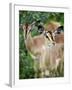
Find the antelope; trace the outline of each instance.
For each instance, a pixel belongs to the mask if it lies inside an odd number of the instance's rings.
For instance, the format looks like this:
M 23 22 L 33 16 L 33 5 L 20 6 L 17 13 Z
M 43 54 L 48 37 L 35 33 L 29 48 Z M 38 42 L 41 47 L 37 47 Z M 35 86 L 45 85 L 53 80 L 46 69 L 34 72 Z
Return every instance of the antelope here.
M 54 35 L 52 35 L 54 40 L 55 40 L 56 43 L 64 43 L 64 34 L 63 30 L 64 30 L 62 25 L 61 27 L 61 24 L 57 22 L 52 21 L 47 25 L 48 24 L 43 25 L 39 24 L 38 26 L 38 30 L 41 34 L 45 29 L 46 33 L 48 31 L 53 34 Z
M 49 76 L 49 70 L 54 69 L 55 68 L 56 70 L 58 66 L 60 61 L 62 60 L 63 56 L 63 49 L 62 51 L 63 45 L 59 44 L 54 45 L 54 42 L 50 33 L 50 32 L 45 33 L 44 31 L 42 34 L 32 37 L 31 34 L 31 30 L 32 26 L 27 24 L 25 25 L 23 25 L 24 36 L 25 42 L 26 47 L 31 56 L 34 60 L 34 68 L 35 72 L 39 69 L 41 72 L 41 77 L 44 77 L 47 73 Z M 37 77 L 37 73 L 36 73 L 35 74 L 35 77 Z M 36 68 L 38 67 L 38 69 Z M 48 74 L 47 72 L 48 70 Z
M 52 46 L 54 42 L 50 36 L 50 35 L 48 32 L 47 34 L 45 33 L 42 34 L 37 36 L 32 37 L 31 34 L 31 30 L 32 26 L 27 24 L 25 25 L 23 25 L 24 37 L 26 48 L 30 54 L 31 56 L 34 60 L 34 69 L 36 73 L 37 71 L 37 67 L 39 66 L 40 71 L 43 72 L 45 68 L 45 63 L 44 65 L 46 52 L 46 47 L 49 46 L 49 48 L 51 44 Z M 37 77 L 37 75 L 34 76 Z M 45 37 L 45 35 L 46 35 L 46 36 Z M 39 64 L 39 65 L 38 66 L 38 64 Z M 43 76 L 43 75 L 42 74 L 42 76 Z
M 52 48 L 49 48 L 50 49 L 50 53 L 52 54 L 50 55 L 52 59 L 54 59 L 54 61 L 57 63 L 55 65 L 56 66 L 55 69 L 57 69 L 58 66 L 60 62 L 63 63 L 63 60 L 64 60 L 64 32 L 63 31 L 64 29 L 63 29 L 63 26 L 62 26 L 58 23 L 57 22 L 55 23 L 55 22 L 51 22 L 51 23 L 49 23 L 48 28 L 45 28 L 44 30 L 46 29 L 46 31 L 49 31 L 53 37 L 53 39 L 55 41 L 55 46 L 52 47 Z M 52 63 L 54 62 L 50 63 L 50 66 L 52 67 L 52 66 L 54 66 Z M 58 57 L 58 60 L 57 57 L 58 55 L 60 55 L 60 58 Z M 53 61 L 50 59 L 50 61 Z M 54 52 L 54 53 L 53 53 Z M 48 56 L 49 57 L 49 56 Z M 56 59 L 55 59 L 56 58 Z M 52 65 L 51 65 L 52 64 Z

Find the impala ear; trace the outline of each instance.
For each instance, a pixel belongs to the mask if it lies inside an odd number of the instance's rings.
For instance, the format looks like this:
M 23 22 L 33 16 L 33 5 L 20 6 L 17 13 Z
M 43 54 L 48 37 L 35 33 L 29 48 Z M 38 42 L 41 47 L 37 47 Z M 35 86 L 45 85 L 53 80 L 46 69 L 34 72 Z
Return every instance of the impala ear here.
M 38 31 L 40 34 L 43 33 L 44 29 L 44 26 L 43 25 L 39 25 L 38 27 Z
M 57 28 L 57 34 L 61 34 L 59 33 L 64 32 L 64 28 L 65 27 L 61 26 Z
M 64 28 L 65 27 L 61 26 L 57 28 L 57 32 L 58 31 L 64 30 Z

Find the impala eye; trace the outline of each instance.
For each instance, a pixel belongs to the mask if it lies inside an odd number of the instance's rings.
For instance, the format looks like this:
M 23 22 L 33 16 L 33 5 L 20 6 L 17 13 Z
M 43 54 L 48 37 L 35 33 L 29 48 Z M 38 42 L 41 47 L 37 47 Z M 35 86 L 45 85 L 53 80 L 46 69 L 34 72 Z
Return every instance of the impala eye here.
M 50 40 L 47 34 L 46 37 L 46 39 L 47 37 L 49 41 Z

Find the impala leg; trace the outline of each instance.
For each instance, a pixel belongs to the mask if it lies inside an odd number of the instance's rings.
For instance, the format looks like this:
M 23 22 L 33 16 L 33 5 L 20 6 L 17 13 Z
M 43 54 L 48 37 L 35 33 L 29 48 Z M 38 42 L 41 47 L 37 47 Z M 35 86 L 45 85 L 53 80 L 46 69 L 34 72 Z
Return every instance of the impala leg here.
M 45 63 L 45 59 L 46 53 L 47 52 L 43 51 L 40 58 L 40 65 L 39 63 L 40 67 L 41 75 L 39 76 L 44 77 L 45 75 L 45 67 L 46 69 Z

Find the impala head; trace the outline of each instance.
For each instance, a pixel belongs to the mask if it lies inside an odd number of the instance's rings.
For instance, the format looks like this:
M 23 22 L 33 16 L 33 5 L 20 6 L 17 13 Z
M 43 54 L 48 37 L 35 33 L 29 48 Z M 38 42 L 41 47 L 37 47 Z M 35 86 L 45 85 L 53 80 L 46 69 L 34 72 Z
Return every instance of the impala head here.
M 51 42 L 53 43 L 51 44 L 55 44 L 54 39 L 54 37 L 51 31 L 45 31 L 45 35 L 47 39 Z
M 28 34 L 30 33 L 31 29 L 31 25 L 30 25 L 27 23 L 23 25 L 24 37 L 24 39 L 26 39 Z
M 28 34 L 32 31 L 32 28 L 34 24 L 35 26 L 35 21 L 31 24 L 29 24 L 27 23 L 23 25 L 24 35 L 25 40 L 26 39 Z

